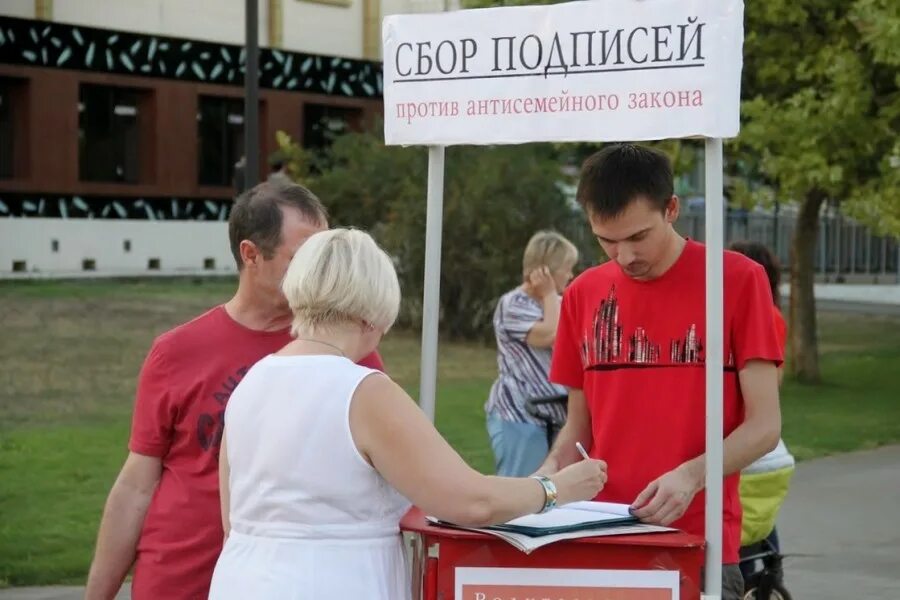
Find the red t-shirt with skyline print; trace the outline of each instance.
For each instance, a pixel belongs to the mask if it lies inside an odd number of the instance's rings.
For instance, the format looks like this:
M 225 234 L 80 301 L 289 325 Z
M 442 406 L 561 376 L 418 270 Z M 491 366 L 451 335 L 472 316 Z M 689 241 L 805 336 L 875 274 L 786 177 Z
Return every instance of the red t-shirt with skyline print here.
M 705 246 L 689 239 L 676 263 L 659 278 L 641 282 L 628 277 L 614 261 L 587 270 L 568 287 L 563 300 L 550 377 L 552 382 L 584 391 L 590 416 L 593 438 L 590 456 L 608 461 L 610 479 L 597 499 L 630 504 L 651 481 L 705 452 Z M 781 364 L 782 353 L 773 322 L 771 293 L 763 268 L 742 255 L 726 251 L 724 259 L 724 345 L 725 349 L 724 426 L 726 437 L 743 421 L 744 408 L 737 373 L 751 359 L 762 359 Z M 724 479 L 723 563 L 738 563 L 741 520 L 737 473 Z M 683 517 L 672 526 L 703 536 L 705 494 L 697 494 Z

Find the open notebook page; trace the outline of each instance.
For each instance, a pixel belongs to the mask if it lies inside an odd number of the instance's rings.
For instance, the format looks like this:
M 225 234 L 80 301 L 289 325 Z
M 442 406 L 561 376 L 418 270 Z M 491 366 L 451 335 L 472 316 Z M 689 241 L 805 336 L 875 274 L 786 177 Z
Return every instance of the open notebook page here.
M 506 525 L 539 528 L 552 528 L 579 525 L 589 523 L 601 523 L 605 521 L 620 521 L 631 516 L 628 510 L 628 505 L 620 505 L 608 503 L 590 502 L 579 502 L 561 506 L 542 514 L 531 514 L 511 520 Z
M 561 505 L 560 508 L 588 511 L 598 513 L 606 513 L 616 515 L 620 517 L 627 517 L 631 516 L 630 505 L 626 504 L 595 501 L 580 501 Z

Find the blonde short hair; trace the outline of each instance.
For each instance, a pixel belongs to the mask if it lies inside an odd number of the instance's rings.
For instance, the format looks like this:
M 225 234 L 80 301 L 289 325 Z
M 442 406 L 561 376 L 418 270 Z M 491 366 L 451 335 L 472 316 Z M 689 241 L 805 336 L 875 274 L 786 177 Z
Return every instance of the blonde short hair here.
M 540 267 L 546 266 L 552 271 L 557 270 L 567 262 L 577 262 L 579 254 L 575 245 L 562 235 L 552 230 L 543 230 L 534 234 L 526 245 L 523 258 L 523 276 L 527 278 L 531 272 Z
M 394 324 L 400 307 L 400 289 L 398 279 L 391 259 L 378 245 L 369 234 L 359 230 L 337 228 L 316 233 L 304 242 L 291 261 L 282 284 L 282 290 L 294 315 L 292 334 L 296 336 L 301 329 L 314 330 L 361 320 L 386 332 Z

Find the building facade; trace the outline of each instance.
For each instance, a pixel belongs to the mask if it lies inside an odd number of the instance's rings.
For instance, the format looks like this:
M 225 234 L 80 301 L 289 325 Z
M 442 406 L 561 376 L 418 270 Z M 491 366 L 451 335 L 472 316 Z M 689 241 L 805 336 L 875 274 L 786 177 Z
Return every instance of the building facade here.
M 0 8 L 0 276 L 133 274 L 235 270 L 227 245 L 226 222 L 233 196 L 235 167 L 243 155 L 244 0 L 6 0 Z M 275 132 L 283 131 L 309 149 L 326 147 L 333 133 L 365 126 L 381 113 L 380 20 L 385 13 L 444 9 L 414 0 L 260 0 L 260 115 L 259 158 L 263 178 L 268 158 L 276 148 Z

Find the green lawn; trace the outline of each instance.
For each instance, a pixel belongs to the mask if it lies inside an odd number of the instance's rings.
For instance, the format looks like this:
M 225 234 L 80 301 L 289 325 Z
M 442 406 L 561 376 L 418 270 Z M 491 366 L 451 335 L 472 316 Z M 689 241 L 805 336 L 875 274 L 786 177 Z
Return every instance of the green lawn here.
M 234 285 L 228 280 L 198 281 L 186 279 L 134 282 L 34 283 L 0 284 L 0 366 L 0 582 L 0 586 L 81 582 L 85 576 L 103 501 L 124 457 L 136 374 L 153 336 L 227 298 Z M 811 388 L 787 381 L 783 400 L 785 437 L 794 454 L 806 458 L 900 441 L 900 319 L 823 315 L 821 322 L 825 384 Z M 471 464 L 486 472 L 492 467 L 482 406 L 495 370 L 494 350 L 480 345 L 448 343 L 441 345 L 437 421 L 440 430 Z M 418 339 L 410 334 L 392 333 L 381 348 L 390 373 L 413 394 L 418 384 Z
M 876 447 L 887 444 L 900 442 L 900 318 L 826 314 L 820 315 L 821 366 L 824 382 L 818 386 L 801 385 L 787 378 L 782 392 L 783 436 L 791 451 L 801 460 L 829 454 Z

